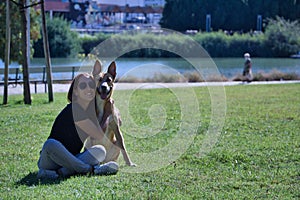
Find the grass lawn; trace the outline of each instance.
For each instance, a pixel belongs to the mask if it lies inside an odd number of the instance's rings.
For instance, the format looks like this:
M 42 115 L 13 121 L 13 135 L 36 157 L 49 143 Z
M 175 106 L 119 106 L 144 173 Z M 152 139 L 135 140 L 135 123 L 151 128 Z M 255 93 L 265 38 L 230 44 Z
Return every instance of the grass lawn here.
M 9 96 L 9 106 L 1 106 L 0 119 L 0 141 L 1 145 L 0 176 L 0 199 L 181 199 L 300 199 L 300 84 L 285 84 L 281 85 L 249 85 L 225 87 L 226 95 L 226 118 L 221 134 L 213 148 L 204 156 L 199 156 L 199 152 L 209 126 L 212 108 L 210 94 L 206 87 L 188 89 L 195 91 L 197 105 L 191 104 L 186 105 L 189 99 L 183 101 L 185 88 L 178 89 L 175 95 L 173 90 L 163 89 L 128 91 L 116 91 L 114 97 L 123 117 L 123 131 L 128 151 L 132 158 L 139 166 L 135 169 L 125 167 L 122 159 L 120 159 L 121 171 L 115 176 L 76 176 L 55 181 L 41 181 L 36 179 L 37 169 L 37 162 L 42 145 L 48 136 L 55 117 L 66 104 L 66 94 L 55 94 L 55 103 L 47 103 L 47 94 L 33 94 L 33 103 L 30 107 L 23 104 L 21 95 Z M 188 142 L 191 141 L 185 151 L 172 153 Z M 164 151 L 165 146 L 173 151 Z M 194 131 L 196 126 L 195 134 L 189 133 Z

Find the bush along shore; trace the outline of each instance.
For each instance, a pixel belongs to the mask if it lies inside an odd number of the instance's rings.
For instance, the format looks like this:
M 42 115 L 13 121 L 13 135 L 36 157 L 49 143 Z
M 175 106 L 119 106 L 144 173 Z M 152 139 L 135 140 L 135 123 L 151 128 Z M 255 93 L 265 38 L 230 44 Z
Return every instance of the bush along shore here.
M 120 44 L 123 49 L 133 49 L 129 47 L 137 47 L 150 46 L 154 44 L 162 44 L 169 50 L 175 50 L 179 45 L 181 50 L 187 53 L 187 55 L 196 56 L 191 44 L 191 39 L 204 48 L 211 57 L 239 57 L 246 52 L 250 53 L 254 57 L 289 57 L 300 50 L 300 24 L 296 21 L 292 23 L 281 18 L 277 18 L 276 20 L 269 20 L 264 32 L 254 32 L 244 33 L 238 32 L 230 34 L 226 31 L 204 32 L 200 32 L 194 35 L 168 34 L 164 32 L 160 34 L 137 32 L 133 32 L 115 35 L 109 35 L 101 33 L 94 36 L 86 35 L 80 37 L 80 39 L 82 50 L 81 52 L 87 56 L 94 48 L 102 42 L 111 37 L 115 43 L 110 48 L 116 48 L 116 52 L 120 52 Z M 176 57 L 177 55 L 165 50 L 146 48 L 141 49 L 137 48 L 138 50 L 128 52 L 122 56 L 125 57 Z
M 226 77 L 223 75 L 215 75 L 209 76 L 205 81 L 204 79 L 199 73 L 195 72 L 189 72 L 182 75 L 183 74 L 167 74 L 157 73 L 153 76 L 149 78 L 140 78 L 132 76 L 126 76 L 122 77 L 117 80 L 119 82 L 131 83 L 150 82 L 162 82 L 166 83 L 179 82 L 216 82 L 239 81 L 246 81 L 246 79 L 242 74 L 238 74 L 234 77 Z M 283 81 L 300 80 L 300 76 L 298 74 L 294 73 L 284 73 L 277 70 L 273 70 L 273 71 L 266 73 L 267 72 L 262 72 L 254 73 L 253 76 L 253 80 L 251 81 Z
M 110 35 L 116 43 L 112 48 L 116 48 L 116 52 L 120 51 L 120 44 L 123 49 L 132 49 L 129 47 L 137 47 L 148 46 L 144 43 L 154 44 L 163 44 L 165 48 L 171 50 L 179 46 L 181 50 L 183 50 L 189 55 L 196 56 L 192 46 L 190 46 L 191 39 L 192 39 L 206 50 L 211 57 L 235 57 L 243 55 L 245 52 L 249 52 L 253 57 L 281 57 L 279 53 L 273 51 L 271 44 L 266 38 L 265 34 L 259 34 L 255 35 L 247 34 L 240 34 L 228 35 L 220 31 L 221 32 L 201 33 L 191 36 L 172 34 L 165 35 L 161 34 L 156 35 L 151 33 L 146 34 L 140 33 L 130 34 Z M 144 48 L 129 52 L 128 52 L 121 57 L 146 57 L 150 58 L 157 57 L 179 57 L 177 55 L 165 50 L 148 48 Z M 81 53 L 86 56 L 90 53 L 100 44 L 110 37 L 104 34 L 99 34 L 94 36 L 86 35 L 80 38 L 82 50 Z M 295 53 L 295 50 L 287 50 L 283 55 L 290 55 Z M 109 51 L 114 51 L 113 49 Z
M 254 57 L 288 57 L 299 52 L 300 48 L 300 23 L 297 21 L 291 21 L 281 18 L 271 19 L 267 20 L 263 32 L 252 31 L 245 33 L 242 31 L 234 32 L 226 30 L 215 30 L 212 32 L 199 32 L 193 35 L 173 34 L 168 31 L 147 29 L 138 31 L 134 30 L 120 34 L 108 34 L 100 33 L 93 35 L 85 34 L 81 35 L 75 31 L 71 31 L 68 23 L 61 18 L 54 17 L 55 20 L 48 20 L 47 27 L 49 31 L 49 39 L 51 58 L 62 57 L 71 57 L 80 54 L 89 55 L 100 44 L 108 38 L 114 38 L 110 45 L 109 50 L 114 52 L 119 53 L 125 49 L 131 49 L 136 46 L 138 50 L 124 53 L 122 57 L 176 57 L 177 55 L 168 50 L 179 48 L 190 55 L 194 53 L 190 44 L 191 39 L 204 48 L 208 52 L 211 57 L 239 57 L 248 51 Z M 42 49 L 43 43 L 41 38 L 33 44 L 33 57 L 44 57 Z M 152 48 L 153 44 L 163 44 L 166 50 L 147 48 L 141 49 L 137 47 L 148 46 Z

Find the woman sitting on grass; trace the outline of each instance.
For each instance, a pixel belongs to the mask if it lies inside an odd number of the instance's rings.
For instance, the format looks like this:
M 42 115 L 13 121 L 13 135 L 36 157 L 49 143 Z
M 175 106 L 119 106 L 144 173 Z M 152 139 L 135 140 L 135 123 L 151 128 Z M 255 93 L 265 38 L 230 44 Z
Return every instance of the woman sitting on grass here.
M 70 103 L 63 109 L 57 117 L 52 127 L 50 135 L 43 146 L 38 163 L 39 170 L 38 174 L 38 178 L 44 178 L 55 179 L 59 177 L 67 177 L 76 174 L 87 174 L 89 173 L 99 175 L 115 174 L 118 170 L 118 164 L 115 162 L 109 162 L 102 165 L 98 164 L 105 159 L 106 153 L 104 146 L 98 145 L 94 146 L 82 152 L 80 152 L 83 147 L 83 143 L 88 136 L 101 140 L 104 134 L 96 118 L 95 105 L 95 82 L 91 75 L 87 74 L 80 74 L 74 78 L 68 93 L 68 99 Z

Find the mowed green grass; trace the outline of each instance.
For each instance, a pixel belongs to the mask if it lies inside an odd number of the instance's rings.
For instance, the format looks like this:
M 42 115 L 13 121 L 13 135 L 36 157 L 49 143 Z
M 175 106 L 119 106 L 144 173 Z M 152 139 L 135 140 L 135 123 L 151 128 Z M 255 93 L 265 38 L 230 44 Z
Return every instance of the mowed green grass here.
M 33 103 L 30 107 L 22 104 L 22 95 L 9 96 L 9 106 L 1 106 L 0 119 L 0 141 L 1 145 L 0 156 L 0 199 L 300 199 L 300 84 L 284 84 L 282 85 L 246 85 L 225 87 L 226 97 L 226 110 L 225 123 L 216 144 L 205 156 L 198 156 L 211 119 L 211 97 L 207 87 L 193 88 L 199 108 L 194 108 L 184 105 L 185 101 L 180 101 L 184 96 L 180 96 L 185 89 L 178 89 L 178 93 L 168 89 L 139 90 L 135 91 L 115 91 L 114 96 L 123 117 L 123 131 L 128 151 L 134 161 L 139 165 L 136 170 L 125 167 L 122 158 L 120 159 L 121 171 L 115 176 L 76 176 L 55 181 L 40 181 L 36 179 L 37 169 L 37 162 L 42 145 L 48 136 L 55 117 L 66 104 L 66 94 L 55 94 L 55 103 L 47 103 L 47 95 L 43 94 L 33 95 Z M 178 159 L 172 160 L 176 156 L 169 152 L 163 155 L 156 153 L 173 142 L 173 139 L 179 136 L 173 146 L 180 145 L 181 134 L 192 140 L 187 149 L 181 152 Z M 130 96 L 128 105 L 122 102 L 127 95 Z M 185 116 L 186 109 L 190 109 L 193 116 Z M 192 126 L 183 126 L 187 119 L 191 122 Z M 142 152 L 153 157 L 143 159 Z M 195 136 L 188 131 L 194 131 L 196 126 Z M 152 163 L 155 170 L 151 171 Z M 148 172 L 143 172 L 144 167 Z

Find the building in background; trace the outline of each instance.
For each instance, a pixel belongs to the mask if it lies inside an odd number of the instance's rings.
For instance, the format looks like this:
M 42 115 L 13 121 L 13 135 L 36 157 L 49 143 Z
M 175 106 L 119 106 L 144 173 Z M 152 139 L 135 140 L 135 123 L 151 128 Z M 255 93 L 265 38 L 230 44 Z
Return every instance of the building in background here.
M 144 6 L 159 7 L 164 7 L 165 3 L 165 0 L 144 0 Z
M 165 0 L 112 0 L 97 0 L 98 3 L 103 4 L 112 4 L 122 6 L 128 5 L 131 6 L 139 6 L 143 7 L 148 6 L 159 7 L 163 7 L 165 3 Z
M 112 5 L 110 4 L 121 6 L 127 6 L 125 5 L 134 6 L 144 6 L 144 0 L 98 0 L 96 1 L 100 4 L 105 4 Z
M 68 19 L 69 18 L 70 10 L 69 5 L 69 1 L 63 0 L 45 0 L 45 5 L 44 3 L 45 10 L 48 14 L 49 13 L 51 19 L 54 16 L 60 16 Z M 38 9 L 40 9 L 40 5 L 39 5 L 35 7 Z
M 109 27 L 114 26 L 114 30 L 119 28 L 126 29 L 129 27 L 134 27 L 143 28 L 151 26 L 159 27 L 159 22 L 162 16 L 163 7 L 165 3 L 165 0 L 92 0 L 45 0 L 45 8 L 46 12 L 50 13 L 50 17 L 57 15 L 62 16 L 71 22 L 71 27 L 74 29 L 106 29 Z

